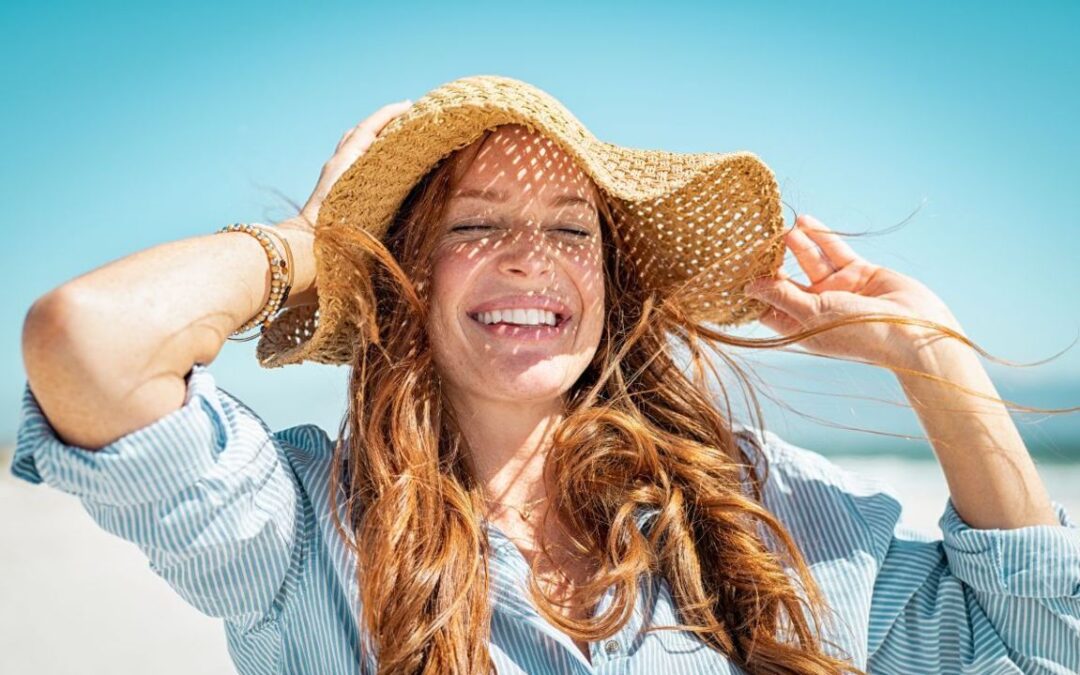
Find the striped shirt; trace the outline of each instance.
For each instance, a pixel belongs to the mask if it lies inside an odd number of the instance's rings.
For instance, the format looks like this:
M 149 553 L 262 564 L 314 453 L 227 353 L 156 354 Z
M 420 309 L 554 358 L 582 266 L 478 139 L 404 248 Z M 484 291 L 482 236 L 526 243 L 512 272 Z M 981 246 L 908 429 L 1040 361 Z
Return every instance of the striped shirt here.
M 334 528 L 329 508 L 329 473 L 333 442 L 322 428 L 308 424 L 275 431 L 240 401 L 217 386 L 208 367 L 197 363 L 188 375 L 184 406 L 94 452 L 61 443 L 26 383 L 12 471 L 18 477 L 75 494 L 100 527 L 140 546 L 153 570 L 199 611 L 222 618 L 230 654 L 240 673 L 350 673 L 374 671 L 370 650 L 360 650 L 355 560 Z M 761 440 L 770 468 L 763 501 L 793 535 L 836 617 L 822 637 L 839 645 L 828 650 L 873 673 L 1080 673 L 1080 531 L 1059 502 L 1052 502 L 1060 523 L 1001 530 L 969 528 L 947 499 L 939 522 L 943 537 L 935 538 L 900 524 L 901 503 L 885 483 L 844 470 L 815 452 L 792 445 L 771 432 L 738 425 Z M 528 565 L 515 545 L 492 524 L 487 530 L 492 546 L 492 617 L 490 651 L 499 673 L 740 673 L 738 666 L 685 631 L 638 632 L 644 625 L 674 625 L 678 619 L 668 583 L 657 577 L 644 579 L 633 617 L 614 637 L 589 644 L 589 658 L 538 614 L 525 592 Z M 604 611 L 612 599 L 609 591 L 595 611 Z

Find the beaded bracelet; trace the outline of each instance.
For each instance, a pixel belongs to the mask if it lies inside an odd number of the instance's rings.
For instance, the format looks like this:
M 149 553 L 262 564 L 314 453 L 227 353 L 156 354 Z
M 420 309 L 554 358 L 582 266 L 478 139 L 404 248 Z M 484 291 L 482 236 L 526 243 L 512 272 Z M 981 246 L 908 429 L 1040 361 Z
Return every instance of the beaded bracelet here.
M 261 324 L 260 332 L 244 338 L 227 337 L 228 340 L 245 342 L 260 336 L 276 317 L 277 312 L 287 300 L 293 281 L 293 259 L 290 245 L 285 237 L 270 228 L 257 224 L 232 223 L 221 228 L 217 233 L 234 232 L 244 232 L 255 237 L 263 247 L 267 255 L 271 271 L 271 290 L 267 302 L 257 315 L 231 334 L 234 336 L 239 335 Z M 273 234 L 281 241 L 287 258 L 282 258 L 269 238 L 268 234 Z

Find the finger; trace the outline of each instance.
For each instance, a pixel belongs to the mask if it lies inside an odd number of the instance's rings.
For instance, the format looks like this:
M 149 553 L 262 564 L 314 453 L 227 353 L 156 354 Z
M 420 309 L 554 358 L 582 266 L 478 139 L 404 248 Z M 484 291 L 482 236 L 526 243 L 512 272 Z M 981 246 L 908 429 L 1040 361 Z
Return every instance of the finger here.
M 366 151 L 374 142 L 380 132 L 393 118 L 402 113 L 406 109 L 398 104 L 393 104 L 382 109 L 362 122 L 350 132 L 350 136 L 341 147 L 362 153 Z
M 370 116 L 355 126 L 345 131 L 338 143 L 335 151 L 339 151 L 343 147 L 353 138 L 357 136 L 357 132 L 364 132 L 360 137 L 365 139 L 370 144 L 379 131 L 395 117 L 406 111 L 412 104 L 411 100 L 407 100 L 385 105 Z
M 778 279 L 786 280 L 793 284 L 800 289 L 806 291 L 810 291 L 810 286 L 800 283 L 789 275 L 783 268 L 779 268 L 776 274 Z
M 763 279 L 754 282 L 747 286 L 746 291 L 747 296 L 760 300 L 800 321 L 807 320 L 818 312 L 818 298 L 815 294 L 807 292 L 788 279 Z
M 403 113 L 412 105 L 411 101 L 407 100 L 385 105 L 355 127 L 357 131 L 366 131 L 372 133 L 373 136 L 395 117 Z
M 796 223 L 805 234 L 818 245 L 824 254 L 836 269 L 840 269 L 861 259 L 850 246 L 818 219 L 808 214 L 802 214 L 796 219 Z
M 779 335 L 786 336 L 794 333 L 801 329 L 800 324 L 790 316 L 774 307 L 771 307 L 760 315 L 758 320 L 760 323 Z
M 345 131 L 338 142 L 336 147 L 335 152 L 341 149 L 352 135 L 356 128 L 356 126 Z
M 828 277 L 836 271 L 823 250 L 798 226 L 790 230 L 786 236 L 786 243 L 792 251 L 798 263 L 806 274 L 812 285 L 820 282 Z

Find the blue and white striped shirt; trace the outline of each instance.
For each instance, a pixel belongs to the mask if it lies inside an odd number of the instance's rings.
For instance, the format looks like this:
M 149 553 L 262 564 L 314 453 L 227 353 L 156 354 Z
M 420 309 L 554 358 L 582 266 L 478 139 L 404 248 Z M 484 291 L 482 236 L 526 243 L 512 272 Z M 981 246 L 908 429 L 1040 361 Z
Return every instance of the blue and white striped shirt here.
M 355 562 L 334 528 L 329 509 L 329 476 L 332 441 L 318 425 L 302 425 L 274 432 L 244 404 L 218 387 L 208 367 L 198 363 L 189 374 L 183 407 L 95 452 L 61 443 L 26 383 L 12 473 L 25 480 L 44 483 L 77 496 L 99 526 L 138 545 L 149 558 L 150 567 L 198 610 L 223 619 L 231 656 L 240 673 L 353 673 L 361 671 Z M 771 467 L 763 501 L 795 537 L 829 603 L 841 618 L 824 637 L 838 644 L 861 668 L 877 673 L 1080 673 L 1080 531 L 1059 502 L 1052 503 L 1061 523 L 1004 530 L 969 528 L 948 499 L 939 523 L 944 538 L 935 539 L 899 524 L 901 505 L 887 484 L 843 470 L 820 454 L 789 444 L 771 432 L 749 429 L 761 440 Z M 528 566 L 515 545 L 492 525 L 493 611 L 491 652 L 499 673 L 741 673 L 739 668 L 686 632 L 662 631 L 639 634 L 639 627 L 678 623 L 668 584 L 659 578 L 643 580 L 655 593 L 642 593 L 632 619 L 615 637 L 591 644 L 587 660 L 570 639 L 540 617 L 525 593 Z

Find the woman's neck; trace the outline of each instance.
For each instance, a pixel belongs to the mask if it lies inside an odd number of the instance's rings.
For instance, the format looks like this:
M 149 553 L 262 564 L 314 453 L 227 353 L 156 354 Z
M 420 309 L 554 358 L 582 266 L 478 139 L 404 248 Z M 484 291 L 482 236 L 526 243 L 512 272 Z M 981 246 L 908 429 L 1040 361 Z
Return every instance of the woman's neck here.
M 522 403 L 472 398 L 455 403 L 455 411 L 471 452 L 472 462 L 477 477 L 490 499 L 509 504 L 521 504 L 546 496 L 543 478 L 543 470 L 552 435 L 563 417 L 561 400 Z

